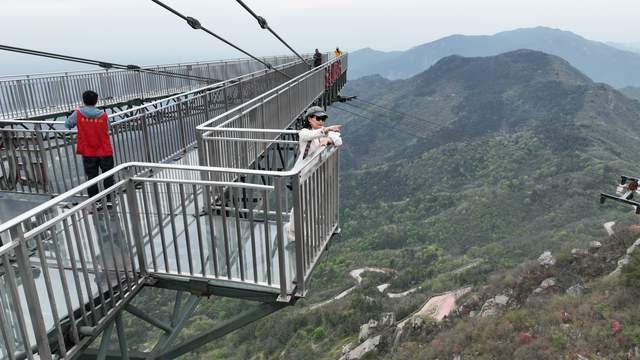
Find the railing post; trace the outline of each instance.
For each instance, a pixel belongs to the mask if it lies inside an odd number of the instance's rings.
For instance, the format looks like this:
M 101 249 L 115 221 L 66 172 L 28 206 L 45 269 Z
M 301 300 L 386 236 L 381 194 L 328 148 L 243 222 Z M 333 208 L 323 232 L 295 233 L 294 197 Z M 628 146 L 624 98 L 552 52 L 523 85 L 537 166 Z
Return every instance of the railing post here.
M 140 99 L 143 100 L 145 99 L 145 95 L 143 83 L 142 72 L 140 71 L 137 72 L 137 77 L 136 77 L 138 81 L 139 87 Z
M 179 128 L 181 145 L 183 152 L 186 152 L 187 143 L 186 139 L 185 128 L 183 118 L 183 105 L 180 101 L 175 105 L 177 106 L 178 118 L 178 124 Z
M 5 184 L 7 188 L 2 190 L 16 190 L 17 188 L 18 167 L 17 158 L 18 154 L 13 142 L 12 132 L 2 132 L 2 141 L 4 145 L 4 150 L 7 154 L 3 158 L 8 160 L 9 165 L 6 173 L 2 173 L 6 179 L 6 183 Z M 1 151 L 0 155 L 2 155 Z
M 29 118 L 28 105 L 26 101 L 26 96 L 24 88 L 23 81 L 21 80 L 17 80 L 16 82 L 16 86 L 18 90 L 18 104 L 23 107 L 22 108 L 25 118 Z
M 31 321 L 40 359 L 52 359 L 51 351 L 49 346 L 47 333 L 37 290 L 35 285 L 30 262 L 27 256 L 27 251 L 24 239 L 20 238 L 16 240 L 19 244 L 15 249 L 16 258 L 18 267 L 18 272 L 22 280 L 22 287 L 25 294 L 25 298 L 29 312 L 29 317 Z
M 294 175 L 292 180 L 293 194 L 293 214 L 290 215 L 293 216 L 295 238 L 296 264 L 297 294 L 304 297 L 306 290 L 305 278 L 306 259 L 304 259 L 305 249 L 305 241 L 302 224 L 303 220 L 302 213 L 303 213 L 302 204 L 300 193 L 301 187 L 300 174 Z
M 147 268 L 146 259 L 145 261 L 144 241 L 141 228 L 140 218 L 141 216 L 134 182 L 130 177 L 126 184 L 126 194 L 129 210 L 129 216 L 137 251 L 136 250 L 141 275 L 143 276 L 148 273 Z M 132 171 L 131 175 L 133 175 Z
M 225 112 L 227 112 L 229 108 L 229 104 L 228 95 L 227 86 L 224 86 L 223 88 L 223 92 L 224 108 Z
M 281 177 L 274 177 L 274 188 L 277 232 L 278 260 L 279 271 L 280 291 L 280 295 L 277 300 L 283 302 L 288 302 L 290 298 L 287 293 L 287 281 L 286 272 L 285 253 L 284 244 L 283 221 L 282 211 L 281 190 Z
M 151 148 L 151 141 L 149 137 L 148 124 L 146 108 L 143 112 L 141 119 L 141 125 L 143 136 L 143 143 L 145 154 L 145 161 L 150 162 L 156 162 L 152 159 Z
M 37 148 L 41 161 L 42 167 L 41 172 L 41 176 L 43 184 L 43 191 L 47 193 L 47 188 L 49 184 L 48 170 L 49 168 L 44 147 L 44 143 L 40 124 L 37 124 L 34 126 L 36 142 L 38 149 Z M 53 187 L 53 183 L 52 182 L 50 190 L 55 193 L 55 189 Z
M 209 120 L 210 118 L 209 99 L 209 91 L 205 91 L 203 95 L 204 95 L 204 100 L 203 100 L 205 115 L 205 122 Z

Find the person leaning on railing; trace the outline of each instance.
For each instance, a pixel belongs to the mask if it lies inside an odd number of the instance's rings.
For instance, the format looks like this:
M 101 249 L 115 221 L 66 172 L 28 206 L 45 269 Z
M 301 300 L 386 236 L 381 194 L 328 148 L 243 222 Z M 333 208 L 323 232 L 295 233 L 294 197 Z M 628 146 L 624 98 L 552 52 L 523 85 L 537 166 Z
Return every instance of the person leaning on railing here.
M 318 106 L 312 106 L 305 112 L 305 120 L 303 124 L 304 128 L 300 130 L 299 135 L 297 164 L 313 156 L 316 152 L 321 151 L 328 145 L 333 145 L 339 148 L 342 144 L 342 140 L 340 135 L 341 125 L 335 125 L 324 127 L 324 124 L 328 116 L 322 107 Z M 285 226 L 285 233 L 288 238 L 287 248 L 295 241 L 294 216 L 293 218 L 294 208 L 291 208 L 289 221 Z
M 65 122 L 65 126 L 69 129 L 78 127 L 76 153 L 82 156 L 84 170 L 88 181 L 98 176 L 100 169 L 103 173 L 114 168 L 113 150 L 109 135 L 110 124 L 106 112 L 97 108 L 98 95 L 95 91 L 87 90 L 82 95 L 84 106 L 77 109 L 69 116 Z M 98 194 L 99 190 L 97 184 L 88 188 L 88 196 L 92 197 Z M 108 177 L 103 181 L 104 189 L 108 188 L 114 184 L 114 177 Z M 108 194 L 106 198 L 108 208 L 111 205 L 111 199 Z
M 335 125 L 324 127 L 325 122 L 328 117 L 323 108 L 319 106 L 312 106 L 306 111 L 305 116 L 304 127 L 299 133 L 299 138 L 298 161 L 303 160 L 312 155 L 326 146 L 331 144 L 340 147 L 342 144 L 340 133 L 342 125 Z

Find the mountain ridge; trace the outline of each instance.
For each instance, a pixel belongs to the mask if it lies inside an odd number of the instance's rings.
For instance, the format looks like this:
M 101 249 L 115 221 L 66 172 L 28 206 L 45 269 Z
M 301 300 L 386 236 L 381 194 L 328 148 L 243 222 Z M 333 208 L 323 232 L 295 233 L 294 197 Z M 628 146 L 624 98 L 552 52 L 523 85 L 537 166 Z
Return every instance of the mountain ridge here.
M 423 71 L 443 57 L 455 54 L 468 57 L 475 56 L 490 56 L 519 49 L 528 49 L 541 51 L 562 57 L 595 81 L 607 83 L 615 87 L 621 87 L 640 84 L 640 54 L 618 49 L 603 43 L 587 39 L 571 32 L 543 27 L 525 28 L 502 32 L 492 35 L 452 35 L 427 43 L 416 46 L 400 53 L 384 54 L 380 59 L 373 61 L 371 56 L 361 58 L 359 50 L 352 52 L 350 60 L 350 78 L 354 79 L 365 75 L 378 74 L 390 79 L 404 79 Z

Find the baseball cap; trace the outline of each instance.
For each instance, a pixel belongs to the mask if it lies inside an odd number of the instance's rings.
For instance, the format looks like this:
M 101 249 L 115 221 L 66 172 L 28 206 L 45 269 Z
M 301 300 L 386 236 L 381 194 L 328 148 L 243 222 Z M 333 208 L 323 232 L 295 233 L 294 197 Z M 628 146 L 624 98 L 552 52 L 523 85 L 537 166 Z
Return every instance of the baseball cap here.
M 325 113 L 323 108 L 319 106 L 312 106 L 307 110 L 305 114 L 305 118 L 307 118 L 311 116 L 322 117 L 327 117 L 327 114 Z

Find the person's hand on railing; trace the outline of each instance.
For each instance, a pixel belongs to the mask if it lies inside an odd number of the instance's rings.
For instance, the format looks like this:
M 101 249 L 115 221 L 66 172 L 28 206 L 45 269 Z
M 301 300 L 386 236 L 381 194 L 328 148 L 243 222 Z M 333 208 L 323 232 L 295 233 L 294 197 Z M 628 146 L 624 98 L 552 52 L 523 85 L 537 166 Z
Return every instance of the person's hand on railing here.
M 331 125 L 333 126 L 324 127 L 324 133 L 327 134 L 330 132 L 340 132 L 341 130 L 342 125 Z
M 327 146 L 333 144 L 333 143 L 332 139 L 328 138 L 322 138 L 320 141 L 320 145 L 323 146 Z

